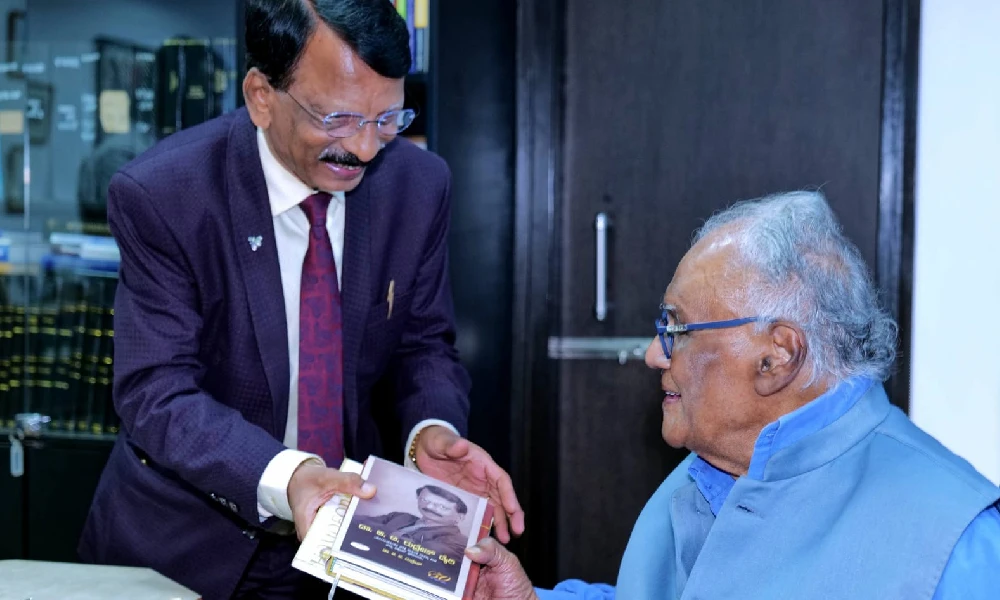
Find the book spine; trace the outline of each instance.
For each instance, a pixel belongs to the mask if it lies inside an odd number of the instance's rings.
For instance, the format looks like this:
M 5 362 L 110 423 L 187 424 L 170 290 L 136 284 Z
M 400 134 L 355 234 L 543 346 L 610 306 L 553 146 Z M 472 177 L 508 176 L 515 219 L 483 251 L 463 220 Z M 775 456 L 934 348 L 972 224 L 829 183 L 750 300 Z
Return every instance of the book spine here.
M 411 59 L 411 72 L 420 72 L 424 70 L 420 61 L 415 24 L 416 16 L 414 0 L 406 0 L 407 6 L 407 13 L 406 18 L 409 35 L 409 39 Z
M 0 427 L 14 429 L 14 421 L 13 416 L 17 412 L 14 399 L 9 387 L 12 350 L 11 346 L 12 332 L 12 319 L 10 315 L 12 311 L 9 298 L 9 277 L 4 275 L 0 277 Z
M 473 562 L 470 566 L 468 574 L 466 586 L 462 598 L 464 600 L 474 600 L 476 587 L 478 580 L 480 569 L 480 565 Z M 479 536 L 477 541 L 481 541 L 489 536 L 493 523 L 494 507 L 492 504 L 488 504 L 484 513 L 480 528 Z
M 430 9 L 429 4 L 430 0 L 409 0 L 412 4 L 412 18 L 411 43 L 413 44 L 414 62 L 418 71 L 425 72 L 430 71 L 429 50 L 429 15 Z

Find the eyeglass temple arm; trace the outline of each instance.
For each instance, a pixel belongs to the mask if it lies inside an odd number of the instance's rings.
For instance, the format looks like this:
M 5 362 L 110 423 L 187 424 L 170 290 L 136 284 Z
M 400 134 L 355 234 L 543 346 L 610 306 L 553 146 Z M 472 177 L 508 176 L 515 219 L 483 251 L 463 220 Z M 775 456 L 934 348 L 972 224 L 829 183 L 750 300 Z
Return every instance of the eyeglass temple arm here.
M 685 328 L 682 330 L 677 330 L 674 332 L 714 329 L 717 329 L 733 327 L 752 322 L 758 321 L 759 317 L 748 317 L 744 318 L 706 323 L 690 324 L 686 324 L 679 326 Z

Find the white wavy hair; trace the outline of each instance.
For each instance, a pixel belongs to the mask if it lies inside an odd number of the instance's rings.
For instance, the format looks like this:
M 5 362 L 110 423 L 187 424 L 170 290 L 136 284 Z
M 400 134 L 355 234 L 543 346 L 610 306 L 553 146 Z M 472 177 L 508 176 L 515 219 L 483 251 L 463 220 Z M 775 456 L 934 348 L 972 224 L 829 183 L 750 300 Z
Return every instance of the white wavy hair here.
M 695 243 L 725 227 L 724 235 L 733 241 L 737 250 L 737 264 L 731 266 L 752 273 L 748 286 L 736 292 L 747 315 L 760 317 L 757 327 L 762 331 L 770 321 L 795 322 L 804 332 L 813 370 L 810 383 L 827 374 L 838 380 L 853 376 L 863 376 L 883 381 L 891 375 L 896 355 L 898 327 L 892 317 L 881 307 L 878 292 L 858 248 L 844 236 L 840 226 L 822 193 L 814 190 L 777 194 L 754 200 L 740 202 L 710 218 L 695 235 Z

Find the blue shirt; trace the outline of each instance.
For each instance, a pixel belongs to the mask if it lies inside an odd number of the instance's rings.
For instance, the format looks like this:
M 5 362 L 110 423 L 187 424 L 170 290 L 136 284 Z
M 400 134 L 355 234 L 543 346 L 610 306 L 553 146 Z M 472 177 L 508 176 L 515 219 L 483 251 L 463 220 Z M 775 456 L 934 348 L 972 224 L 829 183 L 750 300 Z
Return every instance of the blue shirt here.
M 995 505 L 979 514 L 959 539 L 943 572 L 933 600 L 994 600 L 1000 596 L 1000 510 Z M 751 459 L 747 478 L 761 480 L 768 461 L 776 452 L 824 428 L 844 415 L 861 396 L 853 388 L 871 384 L 864 380 L 847 380 L 815 400 L 767 425 L 758 436 Z M 714 514 L 718 514 L 735 483 L 735 479 L 730 475 L 717 469 L 699 457 L 692 462 L 688 470 L 702 494 L 709 503 Z M 541 600 L 614 600 L 615 588 L 604 584 L 587 584 L 579 580 L 568 580 L 561 583 L 553 591 L 535 589 Z

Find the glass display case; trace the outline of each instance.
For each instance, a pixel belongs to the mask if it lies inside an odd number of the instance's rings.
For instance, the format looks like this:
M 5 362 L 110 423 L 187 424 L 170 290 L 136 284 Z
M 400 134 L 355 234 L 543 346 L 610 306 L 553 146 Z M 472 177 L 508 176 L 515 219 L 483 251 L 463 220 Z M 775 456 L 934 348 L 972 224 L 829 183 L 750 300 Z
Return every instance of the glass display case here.
M 114 309 L 119 253 L 107 224 L 107 188 L 114 171 L 165 137 L 240 106 L 242 1 L 233 0 L 5 0 L 0 1 L 5 36 L 0 49 L 0 308 L 0 425 L 4 452 L 10 455 L 10 470 L 0 481 L 0 509 L 7 534 L 0 544 L 0 557 L 74 561 L 76 543 L 96 484 L 120 425 L 111 398 L 113 369 Z
M 199 0 L 26 0 L 4 2 L 5 38 L 0 65 L 0 174 L 3 197 L 0 223 L 0 427 L 15 430 L 15 414 L 43 414 L 46 435 L 81 437 L 115 436 L 119 424 L 110 400 L 113 367 L 113 302 L 117 279 L 118 251 L 107 227 L 107 184 L 116 170 L 163 138 L 238 107 L 240 96 L 238 26 L 241 7 L 236 0 L 206 2 Z

